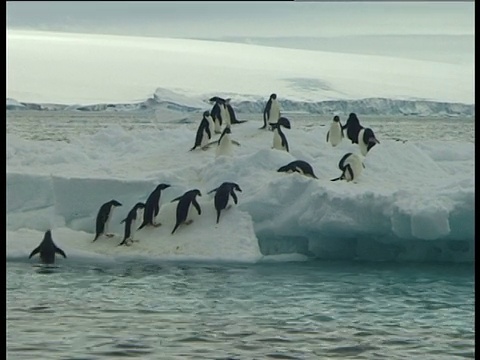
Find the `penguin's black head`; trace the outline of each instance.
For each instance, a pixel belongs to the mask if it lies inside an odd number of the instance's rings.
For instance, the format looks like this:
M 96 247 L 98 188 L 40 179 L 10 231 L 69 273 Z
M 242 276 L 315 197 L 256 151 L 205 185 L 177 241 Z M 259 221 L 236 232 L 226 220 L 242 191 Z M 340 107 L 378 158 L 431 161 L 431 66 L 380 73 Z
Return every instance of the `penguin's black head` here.
M 242 191 L 238 184 L 234 183 L 233 185 L 234 189 L 240 192 L 242 192 Z
M 226 126 L 223 132 L 225 134 L 231 134 L 231 128 L 228 126 Z
M 280 117 L 277 122 L 277 124 L 283 126 L 288 129 L 291 129 L 291 125 L 289 120 L 285 117 Z
M 207 117 L 210 116 L 210 112 L 211 111 L 208 110 L 204 111 L 203 116 L 203 117 Z
M 163 190 L 171 186 L 172 185 L 161 183 L 163 184 L 159 184 L 157 187 L 158 189 Z
M 196 189 L 194 189 L 193 191 L 192 189 L 192 194 L 195 196 L 202 196 L 200 190 Z
M 337 116 L 334 116 L 333 121 L 335 122 L 339 122 L 340 120 L 339 116 L 335 115 Z
M 270 99 L 276 99 L 277 97 L 278 96 L 274 93 L 273 92 L 270 96 Z
M 221 98 L 217 96 L 215 96 L 209 99 L 210 102 L 219 103 L 225 104 L 224 103 L 226 102 L 225 99 Z
M 145 204 L 141 202 L 138 202 L 135 206 L 135 208 L 136 210 L 145 208 Z
M 51 231 L 50 229 L 46 231 L 44 235 L 44 239 L 47 240 L 51 240 L 52 238 Z
M 359 120 L 356 115 L 355 113 L 350 113 L 348 118 L 347 121 L 347 122 L 349 126 L 356 125 L 360 126 Z
M 111 202 L 110 202 L 112 206 L 117 206 L 115 207 L 121 206 L 123 205 L 119 202 L 115 200 L 111 200 Z

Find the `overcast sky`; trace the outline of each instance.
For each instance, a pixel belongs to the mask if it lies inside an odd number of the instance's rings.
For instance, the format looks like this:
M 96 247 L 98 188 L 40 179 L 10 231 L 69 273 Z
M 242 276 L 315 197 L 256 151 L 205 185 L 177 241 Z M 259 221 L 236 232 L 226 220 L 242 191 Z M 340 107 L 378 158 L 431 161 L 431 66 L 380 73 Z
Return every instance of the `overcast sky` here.
M 131 1 L 119 2 L 87 1 L 83 2 L 67 1 L 16 1 L 7 3 L 7 29 L 23 29 L 155 36 L 201 38 L 219 38 L 233 36 L 245 37 L 318 36 L 389 34 L 453 34 L 474 35 L 474 2 L 364 2 L 360 1 L 348 2 L 182 2 L 153 2 Z

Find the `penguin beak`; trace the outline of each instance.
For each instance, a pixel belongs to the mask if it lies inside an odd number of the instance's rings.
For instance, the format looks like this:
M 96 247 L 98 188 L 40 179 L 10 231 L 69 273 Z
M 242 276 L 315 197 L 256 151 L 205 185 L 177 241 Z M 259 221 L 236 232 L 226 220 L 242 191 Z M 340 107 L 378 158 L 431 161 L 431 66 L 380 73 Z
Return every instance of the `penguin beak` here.
M 369 143 L 373 143 L 380 144 L 380 143 L 377 139 L 373 137 L 374 138 L 370 138 L 369 141 Z

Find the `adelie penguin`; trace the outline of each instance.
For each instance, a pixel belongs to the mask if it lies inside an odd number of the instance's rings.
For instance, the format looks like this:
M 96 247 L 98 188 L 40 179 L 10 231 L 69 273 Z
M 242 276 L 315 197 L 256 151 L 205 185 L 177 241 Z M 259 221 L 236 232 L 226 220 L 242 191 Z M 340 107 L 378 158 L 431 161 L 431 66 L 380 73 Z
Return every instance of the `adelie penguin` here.
M 368 128 L 363 128 L 359 131 L 358 136 L 358 144 L 361 152 L 363 156 L 366 156 L 367 154 L 375 145 L 380 143 L 376 138 L 374 133 L 372 129 Z
M 181 224 L 185 224 L 190 225 L 194 220 L 187 220 L 188 213 L 189 211 L 190 205 L 193 205 L 196 209 L 199 215 L 201 215 L 201 208 L 196 199 L 197 196 L 201 196 L 201 192 L 197 189 L 193 189 L 186 192 L 181 196 L 176 198 L 171 201 L 172 202 L 178 201 L 176 212 L 176 223 L 171 233 L 172 235 L 176 231 Z
M 236 117 L 236 116 L 235 112 L 233 108 L 228 101 L 226 104 L 227 110 L 229 114 L 230 121 L 232 125 L 234 124 L 238 124 L 243 123 L 248 121 L 246 120 L 238 120 Z
M 277 123 L 277 122 L 281 116 L 280 111 L 280 106 L 277 99 L 277 95 L 274 93 L 272 93 L 269 98 L 264 109 L 263 114 L 263 119 L 264 123 L 262 127 L 259 129 L 267 129 L 267 125 L 269 124 L 273 124 Z
M 356 181 L 362 172 L 363 168 L 365 167 L 361 158 L 358 154 L 348 153 L 343 156 L 339 162 L 338 166 L 342 173 L 340 177 L 330 180 L 332 181 L 343 180 L 356 182 Z
M 214 122 L 214 133 L 222 133 L 221 128 L 224 123 L 226 127 L 231 125 L 229 113 L 227 109 L 227 103 L 230 99 L 225 99 L 215 96 L 209 99 L 210 102 L 214 103 L 214 104 L 210 112 Z
M 278 172 L 284 172 L 288 173 L 297 172 L 303 175 L 318 179 L 316 175 L 315 175 L 312 167 L 308 162 L 301 160 L 295 160 L 284 166 L 280 167 L 277 171 Z
M 216 157 L 221 156 L 228 156 L 232 155 L 233 151 L 233 144 L 237 145 L 238 146 L 241 144 L 236 141 L 231 139 L 231 130 L 230 126 L 226 126 L 223 131 L 217 143 L 216 153 Z
M 29 259 L 38 253 L 40 254 L 40 259 L 42 263 L 50 265 L 55 263 L 55 254 L 61 255 L 65 258 L 67 257 L 64 251 L 55 245 L 52 238 L 51 230 L 47 230 L 44 235 L 43 239 L 39 246 L 34 249 L 29 255 Z
M 359 120 L 355 113 L 350 113 L 345 125 L 342 128 L 342 130 L 346 129 L 347 138 L 351 140 L 351 143 L 357 143 L 358 145 L 358 138 L 359 132 L 364 128 L 360 124 Z
M 340 143 L 344 136 L 342 125 L 340 121 L 340 119 L 338 115 L 334 116 L 334 117 L 329 130 L 327 133 L 326 137 L 326 141 L 331 143 L 330 144 L 334 147 L 336 146 Z
M 108 232 L 110 222 L 113 214 L 113 210 L 117 207 L 122 206 L 122 204 L 114 199 L 103 204 L 100 208 L 97 215 L 96 220 L 96 235 L 92 242 L 97 240 L 100 236 L 104 234 L 108 237 L 112 237 L 114 234 Z
M 231 196 L 236 205 L 238 201 L 235 191 L 243 192 L 242 191 L 238 184 L 231 182 L 223 182 L 219 187 L 212 190 L 207 193 L 209 194 L 215 191 L 214 202 L 215 207 L 217 214 L 217 218 L 216 222 L 219 223 L 220 214 L 222 210 L 226 209 L 230 196 Z
M 195 142 L 194 146 L 189 150 L 191 151 L 199 147 L 204 151 L 208 146 L 210 140 L 212 136 L 213 128 L 211 125 L 213 125 L 213 119 L 212 119 L 209 111 L 204 111 L 202 119 L 197 130 Z
M 288 152 L 289 152 L 289 147 L 287 139 L 284 133 L 282 132 L 281 127 L 284 127 L 288 129 L 291 129 L 291 125 L 289 120 L 285 117 L 280 117 L 277 122 L 278 123 L 271 123 L 270 125 L 272 126 L 273 132 L 273 149 L 284 150 Z
M 171 185 L 162 183 L 158 185 L 155 189 L 149 196 L 146 201 L 143 216 L 143 221 L 138 230 L 139 230 L 146 226 L 152 226 L 156 227 L 161 225 L 160 221 L 156 224 L 155 219 L 159 213 L 161 196 L 161 191 L 167 189 Z
M 136 241 L 134 237 L 136 230 L 136 223 L 143 217 L 143 213 L 145 208 L 145 204 L 139 201 L 129 212 L 126 218 L 121 221 L 121 223 L 125 223 L 125 228 L 123 241 L 118 245 L 129 245 L 131 242 Z

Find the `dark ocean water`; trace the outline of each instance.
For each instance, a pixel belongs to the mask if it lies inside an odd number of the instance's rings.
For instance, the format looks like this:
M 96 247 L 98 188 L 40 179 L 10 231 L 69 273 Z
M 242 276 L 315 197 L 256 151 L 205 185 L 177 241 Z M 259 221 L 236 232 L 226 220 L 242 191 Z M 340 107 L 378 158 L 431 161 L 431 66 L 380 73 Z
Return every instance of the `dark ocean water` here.
M 156 263 L 136 262 L 95 265 L 64 263 L 60 268 L 48 271 L 33 267 L 31 262 L 7 262 L 7 359 L 116 359 L 120 358 L 163 359 L 453 359 L 474 358 L 474 265 L 395 264 L 381 263 L 316 261 L 249 264 Z

